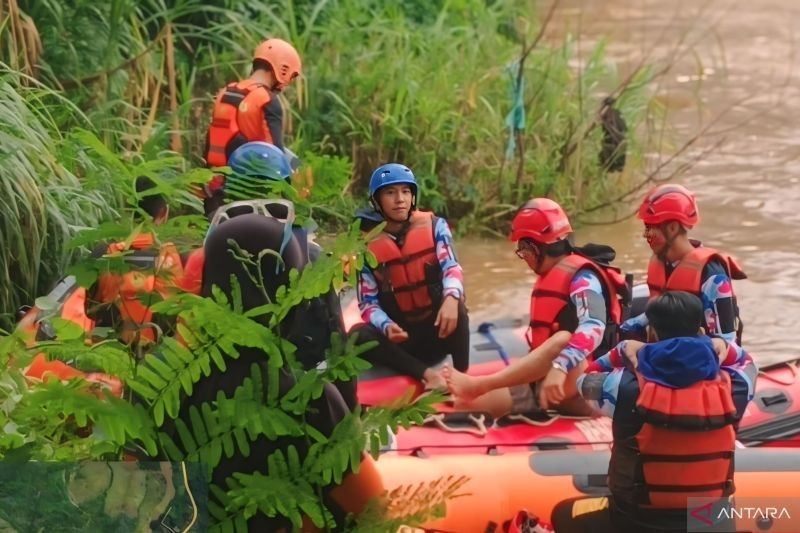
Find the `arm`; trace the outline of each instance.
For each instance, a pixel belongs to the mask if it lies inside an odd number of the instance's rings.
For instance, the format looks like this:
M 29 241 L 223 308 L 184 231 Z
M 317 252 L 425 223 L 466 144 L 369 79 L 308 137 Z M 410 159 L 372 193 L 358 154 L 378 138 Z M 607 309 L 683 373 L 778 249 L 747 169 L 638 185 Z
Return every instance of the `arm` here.
M 606 354 L 589 363 L 585 373 L 596 372 L 607 372 L 617 368 L 629 368 L 632 363 L 637 359 L 639 350 L 646 345 L 645 343 L 633 340 L 624 340 L 620 342 Z
M 451 231 L 445 219 L 443 218 L 437 218 L 434 230 L 434 237 L 436 253 L 443 276 L 443 297 L 452 296 L 457 300 L 462 299 L 464 294 L 463 281 L 463 271 L 461 266 L 458 262 L 453 246 L 453 239 Z
M 365 265 L 358 275 L 357 294 L 358 304 L 362 319 L 366 322 L 371 324 L 385 334 L 389 326 L 394 323 L 380 306 L 378 298 L 378 284 L 372 271 Z
M 722 350 L 717 350 L 720 357 L 720 369 L 729 373 L 732 379 L 734 402 L 737 408 L 737 414 L 741 417 L 747 404 L 754 396 L 756 383 L 758 372 L 758 368 L 753 358 L 744 349 L 732 342 L 729 342 L 724 345 Z
M 272 144 L 283 151 L 283 108 L 277 95 L 273 94 L 271 100 L 264 108 L 264 116 L 267 128 L 272 139 Z
M 610 372 L 604 372 L 589 374 L 584 374 L 579 377 L 577 381 L 577 389 L 582 398 L 587 401 L 591 408 L 597 412 L 613 418 L 618 395 L 620 382 L 624 369 L 618 368 Z
M 645 313 L 640 313 L 642 314 L 630 318 L 623 322 L 620 327 L 620 331 L 623 333 L 635 333 L 644 332 L 648 323 L 648 321 Z
M 736 340 L 735 313 L 731 280 L 721 265 L 717 262 L 712 262 L 704 270 L 701 288 L 701 294 L 706 322 L 707 333 L 718 335 L 727 341 L 732 342 Z
M 605 330 L 606 312 L 606 306 L 603 296 L 601 282 L 595 273 L 587 269 L 583 269 L 577 272 L 570 285 L 570 299 L 575 306 L 578 318 L 578 325 L 567 346 L 554 361 L 568 372 L 579 364 L 595 351 L 602 341 Z

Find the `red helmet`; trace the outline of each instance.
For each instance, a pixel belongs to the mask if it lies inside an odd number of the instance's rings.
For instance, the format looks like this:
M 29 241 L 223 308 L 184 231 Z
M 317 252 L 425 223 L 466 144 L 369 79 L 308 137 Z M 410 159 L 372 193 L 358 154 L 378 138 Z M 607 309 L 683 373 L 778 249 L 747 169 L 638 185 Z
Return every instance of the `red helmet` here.
M 675 184 L 663 184 L 655 187 L 646 195 L 638 211 L 638 217 L 646 224 L 654 225 L 676 220 L 690 229 L 699 222 L 699 211 L 693 193 L 683 186 Z
M 531 239 L 540 244 L 551 244 L 564 239 L 573 231 L 566 214 L 560 205 L 554 201 L 547 198 L 535 198 L 525 203 L 519 210 L 513 219 L 510 240 L 515 241 L 525 238 Z
M 262 60 L 270 64 L 276 79 L 281 86 L 286 86 L 301 73 L 301 60 L 299 55 L 295 48 L 289 43 L 283 40 L 275 38 L 271 38 L 259 44 L 254 53 L 254 59 Z

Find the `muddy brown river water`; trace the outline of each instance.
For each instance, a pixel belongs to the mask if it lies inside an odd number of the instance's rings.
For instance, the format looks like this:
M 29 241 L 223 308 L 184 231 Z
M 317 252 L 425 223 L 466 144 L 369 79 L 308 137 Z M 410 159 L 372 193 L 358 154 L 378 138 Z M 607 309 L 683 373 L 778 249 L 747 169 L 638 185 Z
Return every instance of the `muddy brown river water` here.
M 669 56 L 683 35 L 693 48 L 661 81 L 656 93 L 668 107 L 668 121 L 678 145 L 704 124 L 728 108 L 713 130 L 726 130 L 724 144 L 678 179 L 697 194 L 702 222 L 692 235 L 739 258 L 750 278 L 735 285 L 745 326 L 744 344 L 764 364 L 800 356 L 797 339 L 800 322 L 800 95 L 800 60 L 796 57 L 794 32 L 800 31 L 800 0 L 781 0 L 699 3 L 644 0 L 574 0 L 559 3 L 552 32 L 555 39 L 566 31 L 581 35 L 581 46 L 588 50 L 601 35 L 609 40 L 608 53 L 623 72 L 653 46 L 655 60 Z M 482 321 L 525 315 L 533 276 L 513 253 L 513 243 L 463 237 L 456 245 L 465 270 L 472 326 Z M 596 242 L 611 244 L 617 251 L 617 264 L 643 282 L 649 250 L 641 235 L 641 223 L 634 218 L 613 225 L 581 227 L 576 234 L 577 243 Z M 717 136 L 703 140 L 687 154 L 687 158 L 721 138 Z

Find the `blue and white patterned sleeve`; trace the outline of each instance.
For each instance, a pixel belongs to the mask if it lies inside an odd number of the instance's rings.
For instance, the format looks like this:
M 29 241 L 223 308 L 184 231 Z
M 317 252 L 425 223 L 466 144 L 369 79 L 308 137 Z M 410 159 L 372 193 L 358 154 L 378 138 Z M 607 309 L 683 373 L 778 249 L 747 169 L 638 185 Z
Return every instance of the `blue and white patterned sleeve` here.
M 617 368 L 609 372 L 598 372 L 579 376 L 577 383 L 577 389 L 582 398 L 586 401 L 594 411 L 606 416 L 613 417 L 619 392 L 619 387 L 624 368 Z
M 364 321 L 371 324 L 385 334 L 387 329 L 393 322 L 385 311 L 381 308 L 378 297 L 379 291 L 377 281 L 371 269 L 365 265 L 359 273 L 357 287 L 357 295 L 359 310 Z
M 463 280 L 463 271 L 461 266 L 458 262 L 453 246 L 453 239 L 452 234 L 447 222 L 444 218 L 438 217 L 436 223 L 434 230 L 434 237 L 436 253 L 443 276 L 443 296 L 453 295 L 456 299 L 461 299 L 464 293 Z
M 735 311 L 733 300 L 732 282 L 723 267 L 717 262 L 712 262 L 706 268 L 701 289 L 701 298 L 703 305 L 707 333 L 719 336 L 728 342 L 736 342 Z
M 606 308 L 600 280 L 594 271 L 588 269 L 581 269 L 575 275 L 570 284 L 570 299 L 576 308 L 578 324 L 567 345 L 554 360 L 561 365 L 568 371 L 575 367 L 590 356 L 598 347 L 601 343 L 605 332 Z

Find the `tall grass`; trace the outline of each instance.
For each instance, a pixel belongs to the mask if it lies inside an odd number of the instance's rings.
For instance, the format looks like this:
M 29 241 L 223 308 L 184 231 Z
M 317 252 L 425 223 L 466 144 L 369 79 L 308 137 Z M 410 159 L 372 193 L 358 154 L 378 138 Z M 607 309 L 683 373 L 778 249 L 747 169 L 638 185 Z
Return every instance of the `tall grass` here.
M 507 158 L 508 139 L 513 133 L 505 123 L 512 104 L 513 66 L 522 53 L 530 28 L 538 29 L 535 12 L 515 1 L 501 1 L 489 4 L 479 1 L 446 2 L 430 20 L 420 24 L 397 4 L 359 0 L 342 0 L 332 3 L 298 41 L 305 45 L 305 57 L 312 57 L 308 70 L 308 85 L 297 100 L 297 140 L 319 152 L 350 156 L 354 164 L 354 192 L 362 192 L 371 169 L 388 160 L 404 161 L 423 179 L 423 202 L 460 220 L 461 228 L 495 229 L 509 219 L 509 213 L 528 197 L 552 194 L 576 209 L 588 198 L 602 193 L 610 180 L 625 180 L 625 176 L 607 176 L 598 161 L 602 130 L 596 126 L 603 97 L 615 90 L 631 131 L 636 129 L 647 115 L 647 84 L 630 84 L 621 89 L 613 66 L 605 61 L 602 42 L 579 66 L 573 40 L 567 38 L 560 46 L 538 44 L 527 56 L 523 65 L 525 126 L 514 138 L 519 149 Z M 630 160 L 636 164 L 638 147 L 632 139 Z M 636 79 L 648 77 L 646 69 Z
M 0 211 L 2 218 L 0 225 L 0 308 L 3 312 L 0 326 L 8 326 L 11 312 L 49 289 L 48 285 L 64 271 L 70 258 L 66 245 L 69 238 L 77 229 L 94 225 L 116 214 L 116 204 L 98 191 L 85 191 L 80 180 L 60 162 L 58 156 L 65 141 L 48 111 L 54 106 L 72 108 L 71 104 L 45 88 L 36 85 L 24 88 L 15 74 L 0 74 L 0 167 L 3 176 L 0 182 Z M 77 117 L 81 115 L 72 107 Z
M 0 149 L 4 186 L 15 190 L 1 201 L 15 205 L 4 212 L 3 291 L 2 309 L 5 313 L 43 291 L 70 258 L 63 242 L 74 228 L 118 216 L 131 185 L 111 186 L 137 166 L 148 173 L 147 161 L 163 161 L 172 179 L 188 168 L 185 161 L 198 164 L 213 95 L 224 83 L 248 75 L 252 48 L 266 36 L 289 38 L 302 53 L 305 75 L 285 92 L 287 141 L 307 162 L 299 181 L 312 187 L 312 198 L 322 203 L 316 214 L 324 224 L 342 223 L 364 196 L 364 185 L 373 167 L 388 161 L 402 161 L 412 167 L 422 182 L 421 204 L 456 219 L 459 230 L 502 231 L 516 206 L 535 194 L 557 197 L 574 212 L 611 197 L 631 172 L 608 175 L 597 160 L 602 145 L 597 113 L 604 95 L 614 93 L 632 132 L 644 124 L 650 113 L 649 71 L 645 66 L 621 87 L 613 67 L 605 61 L 603 43 L 583 59 L 569 37 L 556 46 L 535 39 L 542 26 L 534 6 L 513 0 L 471 0 L 390 2 L 385 0 L 280 0 L 247 4 L 233 0 L 112 0 L 101 4 L 88 0 L 7 0 L 0 14 L 0 57 L 14 74 L 3 74 L 2 133 L 7 140 Z M 505 122 L 513 103 L 514 64 L 522 63 L 524 126 L 515 131 Z M 631 138 L 628 168 L 637 168 L 639 148 Z M 77 127 L 89 130 L 101 143 L 68 133 Z M 508 151 L 512 136 L 517 150 Z M 100 144 L 108 153 L 99 158 Z

